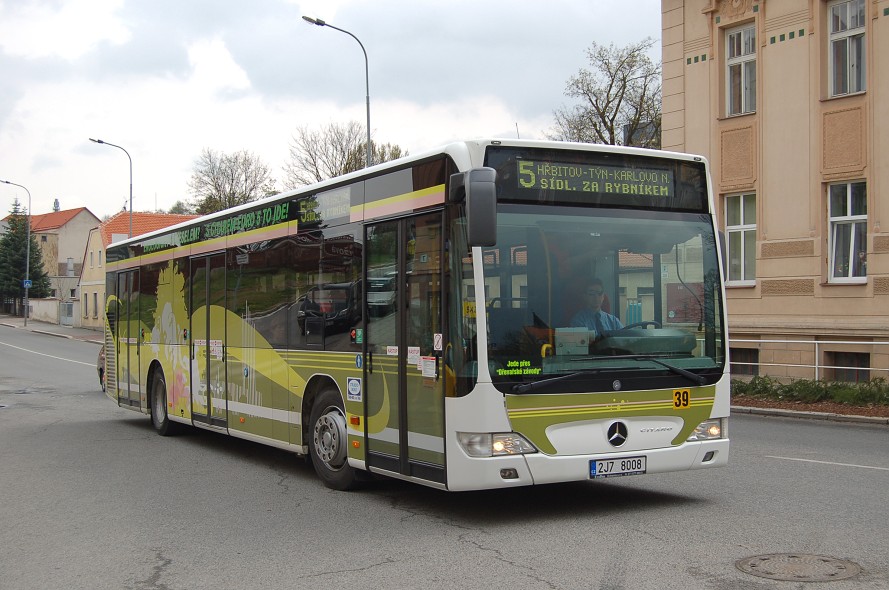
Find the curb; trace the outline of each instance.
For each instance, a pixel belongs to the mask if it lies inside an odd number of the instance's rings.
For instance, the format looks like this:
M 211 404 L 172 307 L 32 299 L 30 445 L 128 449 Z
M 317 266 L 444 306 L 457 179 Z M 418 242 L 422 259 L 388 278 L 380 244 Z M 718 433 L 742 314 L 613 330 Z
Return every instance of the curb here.
M 885 426 L 889 424 L 889 418 L 883 417 L 875 417 L 818 412 L 809 412 L 779 409 L 750 407 L 742 406 L 731 406 L 731 412 L 737 414 L 746 414 L 778 417 L 797 418 L 838 422 L 844 422 Z
M 77 335 L 68 334 L 35 328 L 26 327 L 6 322 L 0 322 L 0 326 L 16 329 L 29 331 L 33 333 L 61 338 L 78 340 L 84 342 L 94 343 L 100 345 L 104 344 L 101 340 L 90 337 L 81 337 Z

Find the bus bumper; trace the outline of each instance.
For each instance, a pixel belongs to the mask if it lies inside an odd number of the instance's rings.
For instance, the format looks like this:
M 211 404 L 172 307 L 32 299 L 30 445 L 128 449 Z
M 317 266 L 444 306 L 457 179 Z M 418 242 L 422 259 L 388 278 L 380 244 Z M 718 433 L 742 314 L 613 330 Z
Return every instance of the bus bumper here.
M 721 467 L 727 465 L 729 452 L 729 438 L 717 440 L 687 442 L 677 447 L 630 451 L 625 453 L 556 456 L 539 453 L 515 456 L 476 458 L 469 457 L 455 444 L 449 449 L 448 464 L 448 490 L 461 491 L 590 480 L 590 461 L 646 456 L 646 474 L 650 474 Z

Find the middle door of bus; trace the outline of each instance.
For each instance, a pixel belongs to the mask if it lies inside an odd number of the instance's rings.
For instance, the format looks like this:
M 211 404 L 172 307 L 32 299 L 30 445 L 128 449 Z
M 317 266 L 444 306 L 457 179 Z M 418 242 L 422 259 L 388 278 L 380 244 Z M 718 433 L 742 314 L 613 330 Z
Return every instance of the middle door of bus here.
M 227 418 L 225 350 L 225 280 L 226 260 L 224 252 L 191 258 L 189 289 L 191 317 L 191 395 L 193 420 L 217 426 L 225 426 Z
M 442 356 L 443 341 L 442 234 L 442 216 L 441 212 L 380 223 L 366 227 L 365 243 L 367 251 L 365 329 L 365 384 L 367 411 L 367 465 L 399 474 L 444 483 L 444 396 Z

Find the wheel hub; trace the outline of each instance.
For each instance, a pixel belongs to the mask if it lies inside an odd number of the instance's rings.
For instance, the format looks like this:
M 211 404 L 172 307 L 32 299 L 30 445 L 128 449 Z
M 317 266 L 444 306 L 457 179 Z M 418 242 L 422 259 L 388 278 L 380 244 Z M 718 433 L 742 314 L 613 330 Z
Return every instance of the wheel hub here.
M 339 469 L 344 463 L 346 447 L 345 419 L 337 410 L 333 409 L 319 417 L 314 427 L 314 445 L 319 458 L 331 469 Z

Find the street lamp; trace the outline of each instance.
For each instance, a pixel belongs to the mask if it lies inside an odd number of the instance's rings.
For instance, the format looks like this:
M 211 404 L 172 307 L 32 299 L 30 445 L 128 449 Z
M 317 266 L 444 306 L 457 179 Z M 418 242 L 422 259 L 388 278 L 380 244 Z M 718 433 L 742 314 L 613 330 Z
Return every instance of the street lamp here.
M 133 207 L 132 202 L 132 189 L 133 185 L 132 178 L 132 160 L 129 153 L 123 147 L 98 139 L 89 138 L 90 141 L 99 144 L 111 146 L 122 150 L 127 155 L 129 162 L 130 185 L 129 186 L 129 230 L 128 237 L 132 237 L 132 223 L 133 219 L 132 214 Z
M 350 32 L 325 22 L 321 19 L 302 16 L 303 20 L 311 24 L 323 27 L 325 26 L 349 35 L 356 40 L 364 53 L 366 74 L 366 87 L 367 139 L 366 162 L 366 167 L 372 166 L 372 156 L 370 124 L 370 110 L 369 87 L 369 70 L 367 54 L 365 49 L 362 43 L 355 35 Z
M 24 326 L 27 327 L 27 322 L 29 314 L 29 288 L 30 282 L 29 278 L 30 260 L 30 242 L 31 220 L 31 196 L 30 192 L 25 186 L 5 180 L 0 180 L 0 182 L 24 189 L 28 195 L 28 213 L 26 227 L 26 261 L 24 287 Z

